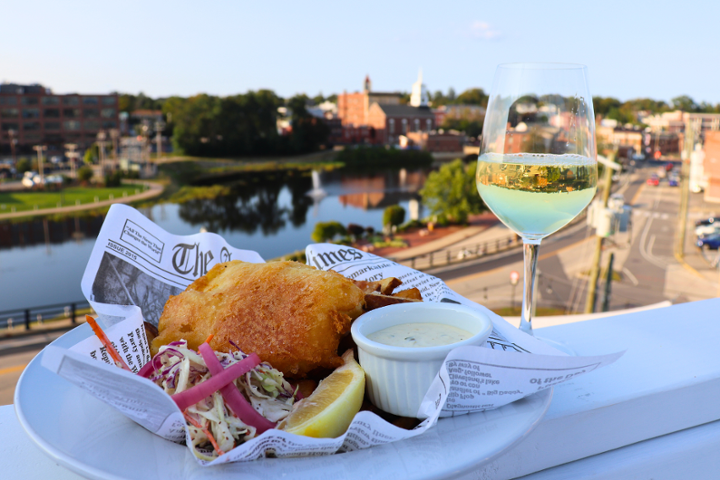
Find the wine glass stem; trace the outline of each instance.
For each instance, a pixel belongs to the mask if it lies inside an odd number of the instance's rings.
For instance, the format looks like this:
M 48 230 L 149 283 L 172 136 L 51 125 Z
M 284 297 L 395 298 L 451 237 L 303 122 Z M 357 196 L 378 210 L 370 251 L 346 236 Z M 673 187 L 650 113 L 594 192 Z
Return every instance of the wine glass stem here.
M 524 265 L 523 286 L 523 296 L 521 318 L 519 329 L 533 336 L 532 325 L 532 320 L 533 304 L 535 284 L 538 251 L 540 244 L 540 240 L 534 241 L 523 238 Z

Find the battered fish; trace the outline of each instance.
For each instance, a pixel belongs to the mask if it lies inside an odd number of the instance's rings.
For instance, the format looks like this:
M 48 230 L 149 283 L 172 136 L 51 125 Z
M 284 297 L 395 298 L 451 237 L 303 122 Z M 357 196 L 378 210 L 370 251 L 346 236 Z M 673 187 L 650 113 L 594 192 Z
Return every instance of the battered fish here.
M 325 272 L 297 262 L 274 262 L 259 264 L 231 261 L 214 266 L 207 275 L 196 280 L 180 295 L 170 297 L 159 320 L 159 334 L 152 342 L 153 355 L 163 345 L 181 339 L 186 339 L 190 348 L 197 349 L 211 333 L 215 335 L 209 345 L 215 350 L 226 352 L 234 350 L 233 343 L 246 353 L 255 353 L 290 378 L 302 378 L 315 368 L 336 368 L 344 363 L 337 352 L 340 339 L 349 332 L 352 321 L 363 312 L 364 292 L 350 280 L 335 272 Z

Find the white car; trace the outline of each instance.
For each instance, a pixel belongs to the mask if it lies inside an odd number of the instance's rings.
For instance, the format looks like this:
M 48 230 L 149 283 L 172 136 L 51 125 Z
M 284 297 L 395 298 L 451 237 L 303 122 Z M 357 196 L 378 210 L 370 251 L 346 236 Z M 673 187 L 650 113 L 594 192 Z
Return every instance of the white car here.
M 716 233 L 720 233 L 720 225 L 717 223 L 713 223 L 708 225 L 701 225 L 696 227 L 695 232 L 696 236 L 704 236 L 711 235 Z

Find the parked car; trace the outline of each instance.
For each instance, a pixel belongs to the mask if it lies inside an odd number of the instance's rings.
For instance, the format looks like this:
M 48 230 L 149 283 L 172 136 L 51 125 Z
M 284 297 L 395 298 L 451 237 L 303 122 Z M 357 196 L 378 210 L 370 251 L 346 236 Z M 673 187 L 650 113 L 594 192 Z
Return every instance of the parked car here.
M 668 185 L 671 187 L 677 187 L 679 184 L 679 179 L 677 176 L 673 175 L 671 175 L 668 179 Z
M 665 168 L 666 172 L 670 172 L 675 166 L 672 162 L 668 162 L 667 164 L 666 162 Z
M 717 250 L 720 246 L 720 234 L 715 234 L 717 235 L 713 235 L 697 238 L 696 244 L 699 248 L 704 249 Z
M 720 217 L 708 217 L 708 218 L 696 221 L 695 225 L 698 226 L 705 225 L 709 225 L 718 222 L 720 223 Z
M 697 226 L 695 229 L 695 235 L 699 237 L 703 237 L 712 236 L 720 233 L 720 222 L 710 224 Z
M 658 175 L 654 174 L 653 174 L 647 179 L 647 183 L 648 185 L 657 186 L 659 185 L 659 179 Z

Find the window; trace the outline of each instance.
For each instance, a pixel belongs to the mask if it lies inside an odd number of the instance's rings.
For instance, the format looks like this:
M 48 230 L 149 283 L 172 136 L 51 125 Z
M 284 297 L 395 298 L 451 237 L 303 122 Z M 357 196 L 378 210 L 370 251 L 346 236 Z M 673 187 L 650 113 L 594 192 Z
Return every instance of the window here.
M 39 101 L 37 97 L 22 97 L 21 102 L 24 105 L 36 105 L 40 102 Z
M 79 98 L 76 96 L 65 96 L 67 97 L 63 97 L 63 102 L 62 100 L 63 105 L 67 105 L 72 106 L 79 105 Z
M 395 122 L 395 120 L 391 118 L 391 119 L 388 120 L 388 126 L 389 134 L 394 134 Z
M 23 109 L 22 112 L 22 117 L 25 118 L 39 118 L 39 109 L 35 108 L 32 108 L 28 109 Z
M 84 118 L 98 118 L 99 114 L 99 113 L 97 109 L 85 109 L 84 112 Z
M 23 130 L 26 131 L 33 131 L 40 130 L 40 123 L 38 122 L 27 122 L 23 123 Z
M 24 142 L 34 142 L 38 141 L 39 142 L 41 138 L 41 136 L 39 132 L 27 132 L 29 133 L 24 133 L 23 138 Z
M 98 103 L 98 98 L 96 97 L 83 97 L 83 104 L 86 105 L 97 105 Z
M 426 122 L 426 131 L 428 131 L 429 132 L 432 128 L 432 121 L 431 119 L 427 119 Z
M 110 97 L 102 97 L 102 104 L 105 105 L 115 105 L 116 103 L 116 98 L 112 96 L 108 96 Z
M 420 120 L 416 118 L 415 120 L 414 118 L 414 131 L 420 131 Z
M 111 118 L 115 117 L 115 112 L 116 112 L 114 108 L 106 108 L 101 110 L 101 116 L 105 118 Z
M 60 122 L 45 122 L 44 127 L 45 130 L 60 130 Z
M 0 96 L 0 105 L 17 105 L 17 98 L 13 96 L 14 97 L 10 97 Z
M 407 119 L 403 118 L 402 121 L 402 134 L 406 134 L 407 132 Z
M 80 122 L 78 121 L 65 121 L 64 124 L 64 129 L 67 130 L 79 130 L 80 128 Z
M 44 105 L 59 105 L 60 102 L 58 97 L 43 97 L 41 103 Z
M 46 118 L 59 118 L 60 116 L 60 110 L 56 108 L 46 108 L 45 110 L 44 108 L 43 116 Z
M 14 130 L 17 131 L 19 127 L 18 123 L 13 123 L 3 122 L 0 126 L 3 132 L 4 131 Z
M 84 129 L 87 130 L 99 130 L 100 128 L 100 122 L 96 120 L 89 120 L 84 122 Z
M 18 109 L 17 109 L 11 108 L 13 109 L 4 109 L 0 110 L 0 118 L 18 118 L 20 114 Z
M 103 121 L 102 124 L 102 128 L 104 129 L 108 129 L 117 128 L 117 122 L 113 121 Z
M 69 118 L 79 118 L 81 115 L 81 110 L 79 109 L 63 109 L 63 116 Z

